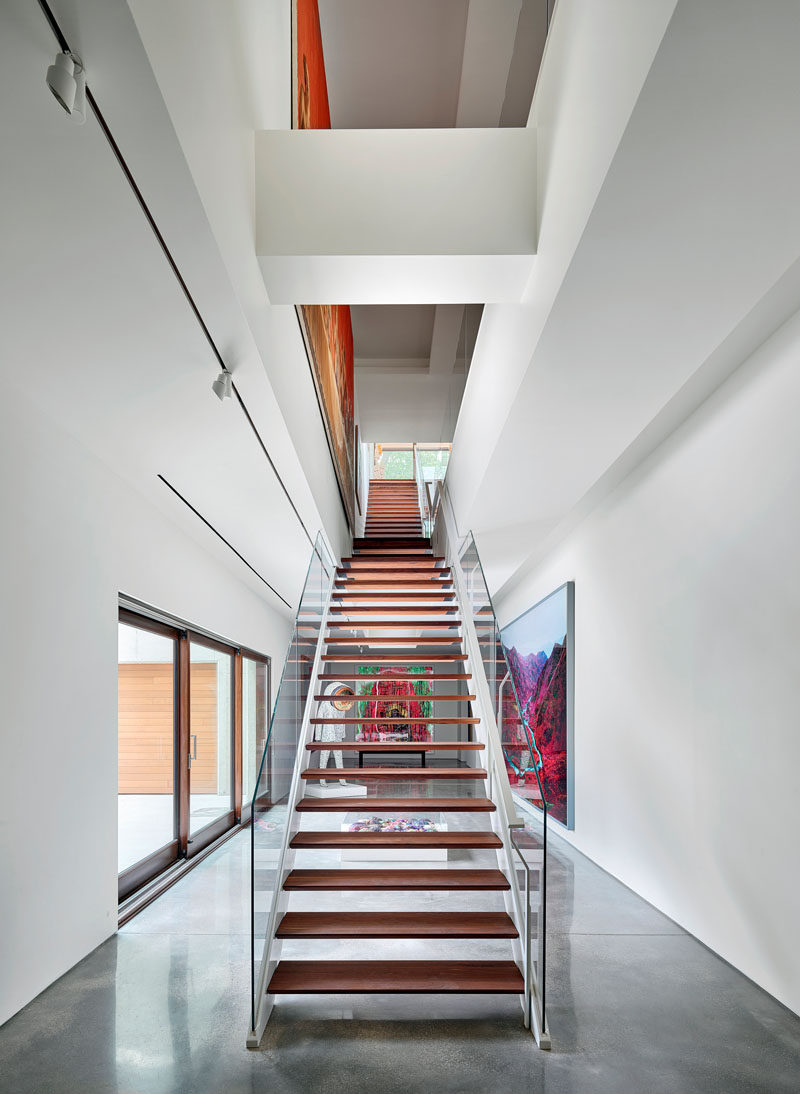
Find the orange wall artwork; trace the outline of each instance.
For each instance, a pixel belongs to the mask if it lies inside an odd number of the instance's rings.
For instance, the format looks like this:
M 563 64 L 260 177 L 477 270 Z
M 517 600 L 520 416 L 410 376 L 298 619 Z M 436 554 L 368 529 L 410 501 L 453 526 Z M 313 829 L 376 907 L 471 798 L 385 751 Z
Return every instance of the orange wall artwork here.
M 301 305 L 297 310 L 331 452 L 341 496 L 350 526 L 354 529 L 355 469 L 356 465 L 355 444 L 354 356 L 350 308 L 345 305 Z M 330 114 L 317 0 L 293 0 L 293 127 L 301 129 L 330 128 Z

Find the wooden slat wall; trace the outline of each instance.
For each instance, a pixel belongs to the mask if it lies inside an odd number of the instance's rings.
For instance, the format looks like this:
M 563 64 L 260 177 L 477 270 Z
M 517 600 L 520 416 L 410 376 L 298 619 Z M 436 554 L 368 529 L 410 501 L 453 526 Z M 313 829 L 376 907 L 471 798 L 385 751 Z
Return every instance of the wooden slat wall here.
M 174 728 L 173 665 L 168 663 L 119 664 L 119 762 L 118 793 L 123 794 L 171 794 L 173 790 L 173 746 Z M 197 759 L 191 763 L 191 789 L 193 793 L 217 794 L 217 672 L 215 663 L 191 664 L 190 734 L 197 734 Z
M 190 664 L 190 734 L 197 735 L 196 758 L 192 760 L 190 772 L 191 794 L 216 794 L 218 790 L 217 763 L 217 664 L 199 662 Z M 194 740 L 190 735 L 190 746 Z
M 169 794 L 173 793 L 174 687 L 174 672 L 172 663 L 133 664 L 118 665 L 119 697 L 119 758 L 118 793 L 123 794 Z

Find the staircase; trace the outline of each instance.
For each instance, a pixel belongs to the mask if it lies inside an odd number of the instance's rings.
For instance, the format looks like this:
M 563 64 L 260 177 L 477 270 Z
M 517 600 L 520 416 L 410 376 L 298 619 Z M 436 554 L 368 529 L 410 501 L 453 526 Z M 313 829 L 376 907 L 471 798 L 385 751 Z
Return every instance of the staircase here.
M 419 507 L 417 483 L 415 479 L 370 479 L 365 528 L 365 537 L 399 537 L 404 539 L 422 537 L 422 527 Z
M 512 863 L 515 846 L 509 828 L 518 823 L 509 796 L 499 793 L 501 778 L 508 785 L 492 711 L 490 726 L 479 711 L 489 705 L 482 657 L 473 635 L 469 657 L 452 571 L 422 536 L 415 482 L 372 480 L 370 487 L 365 538 L 354 540 L 352 553 L 336 569 L 311 672 L 309 693 L 288 804 L 289 814 L 268 927 L 262 974 L 266 1017 L 259 1023 L 254 1009 L 252 1045 L 277 998 L 287 995 L 396 993 L 507 994 L 520 996 L 526 1026 L 531 1024 L 530 943 L 521 936 L 530 929 Z M 361 685 L 379 682 L 386 693 L 359 712 L 357 701 L 336 719 L 318 713 L 334 680 L 362 693 Z M 436 821 L 430 830 L 351 830 L 353 819 L 406 817 Z M 384 940 L 372 959 L 328 959 L 332 940 Z M 319 753 L 335 748 L 344 754 L 345 771 L 319 767 Z M 345 741 L 316 740 L 319 728 L 332 723 L 346 727 Z M 450 953 L 492 954 L 491 959 L 447 959 L 447 940 L 460 940 Z M 430 709 L 418 708 L 423 682 L 430 693 Z M 450 860 L 443 868 L 417 864 L 435 858 Z M 397 959 L 411 950 L 415 959 Z

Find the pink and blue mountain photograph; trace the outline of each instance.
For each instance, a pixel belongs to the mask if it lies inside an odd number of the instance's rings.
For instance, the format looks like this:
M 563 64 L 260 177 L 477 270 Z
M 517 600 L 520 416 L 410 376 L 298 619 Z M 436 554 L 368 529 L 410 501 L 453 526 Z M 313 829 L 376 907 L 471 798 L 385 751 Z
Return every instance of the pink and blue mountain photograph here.
M 571 638 L 573 583 L 567 583 L 501 630 L 501 638 L 523 719 L 529 728 L 542 760 L 541 778 L 550 815 L 563 824 L 571 826 L 571 697 L 569 693 L 571 670 L 568 664 L 571 648 Z M 536 806 L 538 791 L 533 767 L 536 760 L 510 691 L 504 698 L 503 721 L 503 745 L 512 788 Z

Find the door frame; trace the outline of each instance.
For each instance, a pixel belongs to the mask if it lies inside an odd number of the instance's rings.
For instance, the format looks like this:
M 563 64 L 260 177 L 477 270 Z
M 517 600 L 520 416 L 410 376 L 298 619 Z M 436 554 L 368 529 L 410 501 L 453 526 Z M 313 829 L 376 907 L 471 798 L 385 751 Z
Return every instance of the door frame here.
M 266 665 L 265 727 L 268 732 L 271 709 L 271 657 L 253 650 L 233 645 L 190 625 L 164 622 L 164 613 L 158 612 L 158 618 L 118 605 L 118 622 L 173 639 L 175 643 L 173 701 L 173 839 L 118 875 L 118 893 L 120 902 L 181 860 L 190 860 L 237 825 L 246 825 L 250 818 L 250 803 L 242 801 L 243 785 L 243 663 L 245 658 Z M 232 656 L 231 697 L 231 809 L 190 836 L 191 773 L 190 769 L 191 717 L 191 670 L 190 645 L 192 641 Z
M 178 861 L 181 856 L 179 829 L 180 758 L 179 745 L 179 727 L 181 706 L 179 692 L 179 669 L 180 643 L 183 632 L 178 628 L 119 607 L 118 612 L 118 623 L 122 624 L 172 639 L 175 643 L 173 663 L 173 839 L 118 874 L 118 898 L 120 902 Z

